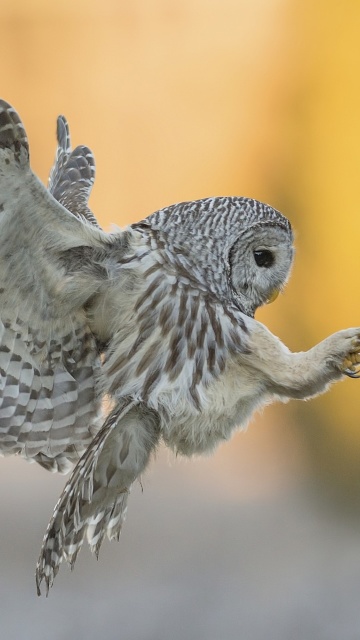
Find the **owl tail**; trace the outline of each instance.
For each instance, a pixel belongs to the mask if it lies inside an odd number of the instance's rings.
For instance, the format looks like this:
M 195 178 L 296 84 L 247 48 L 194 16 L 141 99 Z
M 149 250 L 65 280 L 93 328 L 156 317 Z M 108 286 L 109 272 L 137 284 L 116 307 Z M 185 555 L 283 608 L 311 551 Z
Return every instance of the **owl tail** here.
M 132 483 L 144 470 L 149 460 L 150 454 L 158 442 L 159 436 L 158 418 L 155 413 L 147 409 L 142 405 L 128 400 L 114 409 L 76 466 L 60 497 L 46 532 L 36 570 L 37 593 L 41 596 L 41 582 L 45 581 L 47 596 L 63 559 L 73 568 L 79 551 L 86 537 L 92 552 L 98 555 L 103 540 L 106 535 L 110 540 L 119 538 L 122 525 L 125 518 L 128 496 Z

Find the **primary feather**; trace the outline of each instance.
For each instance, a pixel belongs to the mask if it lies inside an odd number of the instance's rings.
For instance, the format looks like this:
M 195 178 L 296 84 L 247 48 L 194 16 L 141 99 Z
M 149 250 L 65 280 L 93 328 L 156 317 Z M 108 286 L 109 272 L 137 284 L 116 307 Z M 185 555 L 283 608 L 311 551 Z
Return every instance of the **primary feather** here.
M 85 146 L 77 146 L 72 152 L 71 145 L 70 133 L 67 119 L 63 116 L 59 116 L 57 122 L 57 140 L 58 144 L 54 164 L 50 172 L 48 184 L 49 191 L 53 194 L 54 198 L 72 213 L 82 220 L 95 226 L 99 227 L 97 220 L 88 206 L 88 201 L 95 178 L 95 159 L 90 149 Z
M 89 328 L 82 303 L 66 295 L 66 280 L 71 288 L 71 276 L 67 276 L 63 255 L 67 248 L 75 249 L 79 244 L 91 245 L 91 237 L 84 225 L 58 205 L 47 193 L 30 170 L 28 163 L 29 153 L 27 137 L 22 124 L 15 111 L 7 103 L 0 101 L 0 228 L 2 241 L 0 248 L 0 354 L 1 392 L 0 415 L 0 450 L 4 455 L 17 453 L 54 471 L 68 471 L 79 458 L 93 438 L 93 430 L 98 429 L 101 410 L 101 399 L 97 393 L 95 380 L 98 375 L 100 363 L 96 340 Z M 57 174 L 60 179 L 64 170 L 64 165 Z M 62 231 L 57 236 L 53 225 Z M 97 237 L 94 243 L 102 241 Z

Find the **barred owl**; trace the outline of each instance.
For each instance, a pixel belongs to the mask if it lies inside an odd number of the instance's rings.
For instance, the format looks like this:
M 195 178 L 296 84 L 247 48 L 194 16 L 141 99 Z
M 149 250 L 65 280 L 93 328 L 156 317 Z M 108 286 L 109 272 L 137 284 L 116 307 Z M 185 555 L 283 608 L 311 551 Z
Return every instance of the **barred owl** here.
M 131 486 L 144 471 L 152 454 L 161 440 L 173 450 L 187 456 L 211 451 L 237 428 L 245 425 L 255 410 L 272 400 L 305 399 L 325 391 L 331 383 L 345 376 L 358 377 L 360 358 L 360 327 L 337 332 L 306 352 L 293 353 L 253 316 L 257 308 L 275 298 L 288 279 L 293 259 L 293 236 L 290 221 L 270 206 L 245 197 L 218 197 L 168 206 L 123 230 L 110 234 L 103 232 L 86 204 L 95 174 L 92 153 L 84 146 L 71 151 L 66 119 L 58 119 L 58 150 L 47 191 L 30 169 L 28 142 L 23 126 L 14 108 L 0 101 L 0 364 L 1 386 L 0 421 L 0 450 L 3 455 L 18 454 L 51 470 L 63 472 L 74 466 L 46 532 L 36 571 L 38 593 L 43 579 L 48 592 L 63 558 L 72 566 L 85 538 L 96 555 L 105 535 L 110 539 L 119 537 Z M 105 396 L 108 410 L 102 409 Z

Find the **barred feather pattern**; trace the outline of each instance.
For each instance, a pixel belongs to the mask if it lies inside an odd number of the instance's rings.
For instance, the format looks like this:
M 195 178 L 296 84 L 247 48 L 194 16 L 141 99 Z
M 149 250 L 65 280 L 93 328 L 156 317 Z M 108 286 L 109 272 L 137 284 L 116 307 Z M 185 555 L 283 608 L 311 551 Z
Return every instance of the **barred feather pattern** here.
M 18 316 L 12 320 L 0 321 L 0 449 L 2 455 L 19 454 L 28 460 L 37 462 L 50 471 L 68 472 L 86 449 L 99 425 L 100 409 L 96 410 L 98 403 L 95 393 L 94 376 L 98 367 L 94 363 L 95 340 L 75 316 L 70 323 L 62 323 L 52 332 L 55 337 L 50 337 L 48 331 L 31 327 Z M 4 296 L 0 294 L 0 305 Z M 36 317 L 32 319 L 36 327 Z
M 132 483 L 144 469 L 161 433 L 163 438 L 179 453 L 200 452 L 208 447 L 206 430 L 189 430 L 189 424 L 208 408 L 207 389 L 224 372 L 227 362 L 237 354 L 247 352 L 246 338 L 247 332 L 246 322 L 235 308 L 224 308 L 204 285 L 202 291 L 183 264 L 177 267 L 178 276 L 174 278 L 174 264 L 169 264 L 163 242 L 150 232 L 137 230 L 134 251 L 121 260 L 121 267 L 134 285 L 121 306 L 121 318 L 115 318 L 117 327 L 106 351 L 99 383 L 101 395 L 109 395 L 116 404 L 117 424 L 110 420 L 104 426 L 75 469 L 56 508 L 44 540 L 37 570 L 38 590 L 44 578 L 47 593 L 64 558 L 73 566 L 85 537 L 96 554 L 106 534 L 109 539 L 118 538 L 125 513 L 127 497 Z M 123 407 L 123 398 L 132 398 L 138 405 L 134 434 L 129 414 L 125 416 L 117 407 Z M 181 417 L 180 406 L 183 402 L 186 407 L 184 419 L 185 429 L 179 428 Z M 111 452 L 114 463 L 101 453 L 100 442 Z M 94 307 L 90 314 L 99 322 L 100 310 Z M 171 417 L 174 411 L 178 416 L 177 428 L 173 428 Z M 112 303 L 116 305 L 116 292 L 110 289 Z M 109 309 L 102 299 L 100 305 Z M 116 494 L 110 489 L 116 485 Z M 96 495 L 102 497 L 97 504 Z M 110 278 L 114 275 L 109 267 Z M 125 472 L 127 464 L 131 471 Z M 135 271 L 137 278 L 131 276 Z
M 256 392 L 239 408 L 239 403 L 229 398 L 232 407 L 226 410 L 211 393 L 216 381 L 227 376 L 236 377 L 229 371 L 239 355 L 249 355 L 249 320 L 234 302 L 234 294 L 230 287 L 226 271 L 220 270 L 217 260 L 211 261 L 212 248 L 210 240 L 197 257 L 191 244 L 197 241 L 196 235 L 181 238 L 181 248 L 166 235 L 151 218 L 133 226 L 128 252 L 116 261 L 108 260 L 107 269 L 110 286 L 88 308 L 90 326 L 95 335 L 101 335 L 106 326 L 110 338 L 104 357 L 99 385 L 100 392 L 121 403 L 124 397 L 132 398 L 157 414 L 162 438 L 175 452 L 190 455 L 211 450 L 219 440 L 228 438 L 235 425 L 248 419 L 258 400 Z M 86 536 L 91 548 L 97 552 L 105 535 L 113 537 L 113 527 L 106 523 L 116 509 L 120 523 L 124 520 L 125 499 L 119 491 L 120 507 L 117 499 L 99 504 L 90 521 L 86 516 L 88 505 L 77 502 L 77 527 L 74 522 L 70 500 L 65 492 L 55 514 L 56 527 L 51 527 L 45 537 L 37 571 L 38 585 L 44 578 L 47 590 L 52 583 L 62 558 L 67 559 L 72 566 Z M 69 479 L 70 495 L 87 495 L 90 504 L 94 505 L 92 492 L 87 492 L 83 477 Z M 212 200 L 184 205 L 186 215 L 197 214 L 196 205 L 204 207 L 209 216 L 218 203 Z M 107 475 L 107 460 L 99 457 L 95 466 L 90 468 L 89 475 Z M 129 459 L 140 456 L 144 447 L 133 442 L 128 452 Z M 115 432 L 120 435 L 127 426 L 120 418 Z M 229 198 L 228 208 L 234 211 L 234 226 L 237 202 Z M 60 543 L 57 532 L 62 528 L 65 532 Z M 144 423 L 142 418 L 137 425 L 138 431 Z M 118 462 L 118 473 L 124 466 Z M 69 512 L 71 525 L 66 524 Z M 234 398 L 238 398 L 239 392 L 234 391 Z M 91 453 L 85 452 L 84 461 Z M 50 555 L 56 546 L 56 554 Z M 107 437 L 105 427 L 103 437 Z
M 71 145 L 71 141 L 69 125 L 65 116 L 61 115 L 57 119 L 56 135 L 57 141 L 57 146 L 54 163 L 50 171 L 48 181 L 48 190 L 53 194 L 57 184 L 60 181 L 61 175 L 72 150 Z
M 93 154 L 89 148 L 82 145 L 76 147 L 72 152 L 70 134 L 68 122 L 65 117 L 61 115 L 57 121 L 57 137 L 58 145 L 54 163 L 49 176 L 48 187 L 49 191 L 53 194 L 54 198 L 72 213 L 87 223 L 99 227 L 99 225 L 94 215 L 88 206 L 88 201 L 95 178 L 95 160 Z
M 226 197 L 181 203 L 161 210 L 116 234 L 106 234 L 87 216 L 87 202 L 94 176 L 93 156 L 84 146 L 71 152 L 69 129 L 64 117 L 58 120 L 58 149 L 50 180 L 50 194 L 29 169 L 29 154 L 25 131 L 15 111 L 0 101 L 0 307 L 1 311 L 0 358 L 2 393 L 0 397 L 0 449 L 4 454 L 17 452 L 50 468 L 64 470 L 82 453 L 57 504 L 43 542 L 36 575 L 38 593 L 43 580 L 48 591 L 63 559 L 73 566 L 85 538 L 97 555 L 104 537 L 118 538 L 124 518 L 128 495 L 135 480 L 143 473 L 161 437 L 175 452 L 190 456 L 211 451 L 240 425 L 245 425 L 255 410 L 276 397 L 305 397 L 325 389 L 330 380 L 339 378 L 339 368 L 328 369 L 334 343 L 340 354 L 348 354 L 347 336 L 329 342 L 313 354 L 294 354 L 253 317 L 256 310 L 282 288 L 289 275 L 293 257 L 291 225 L 276 209 L 248 198 Z M 100 429 L 100 405 L 106 395 L 112 407 Z M 267 266 L 258 263 L 256 254 L 272 258 Z
M 140 286 L 128 294 L 130 299 L 129 314 L 122 308 L 120 328 L 115 332 L 104 361 L 102 382 L 105 393 L 135 396 L 157 410 L 167 394 L 173 396 L 186 394 L 189 405 L 195 413 L 201 411 L 206 388 L 223 373 L 227 360 L 238 353 L 247 352 L 246 337 L 246 320 L 233 304 L 225 308 L 206 285 L 201 283 L 193 277 L 190 264 L 186 264 L 183 255 L 181 264 L 169 259 L 167 250 L 161 238 L 149 229 L 143 232 L 143 242 L 128 262 L 122 260 L 122 268 L 138 272 Z
M 29 146 L 26 132 L 18 114 L 12 106 L 0 99 L 0 149 L 10 150 L 16 162 L 20 165 L 27 165 L 29 161 Z
M 98 433 L 77 465 L 56 506 L 45 536 L 36 571 L 37 594 L 41 595 L 41 583 L 44 579 L 47 595 L 63 559 L 73 568 L 78 553 L 86 536 L 92 552 L 98 556 L 101 544 L 106 534 L 109 540 L 118 539 L 126 513 L 127 500 L 133 482 L 145 468 L 151 452 L 158 442 L 159 436 L 159 424 L 157 416 L 146 407 L 130 399 L 123 399 L 108 416 L 102 428 Z
M 71 303 L 61 283 L 62 275 L 60 265 L 47 260 L 40 244 L 47 235 L 31 232 L 30 219 L 16 220 L 21 211 L 16 203 L 17 183 L 25 184 L 28 177 L 29 149 L 24 128 L 18 116 L 6 102 L 0 100 L 0 149 L 4 149 L 0 169 L 0 181 L 9 170 L 8 184 L 15 179 L 14 196 L 2 189 L 0 199 L 0 231 L 2 239 L 0 256 L 0 455 L 18 454 L 30 461 L 36 461 L 48 470 L 65 473 L 71 469 L 85 450 L 100 426 L 101 414 L 101 399 L 96 390 L 96 379 L 99 373 L 100 363 L 96 341 L 88 326 L 84 310 Z M 30 208 L 24 214 L 30 218 Z

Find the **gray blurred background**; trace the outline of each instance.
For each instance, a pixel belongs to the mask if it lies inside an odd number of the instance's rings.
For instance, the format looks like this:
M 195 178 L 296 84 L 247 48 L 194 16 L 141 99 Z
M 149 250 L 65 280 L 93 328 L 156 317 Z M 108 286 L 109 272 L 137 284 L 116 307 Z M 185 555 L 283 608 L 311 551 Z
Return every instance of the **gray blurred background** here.
M 349 0 L 221 0 L 63 0 L 58 4 L 41 0 L 4 0 L 1 7 L 2 47 L 1 95 L 19 110 L 29 135 L 33 168 L 45 182 L 55 152 L 55 118 L 61 112 L 70 120 L 74 144 L 89 144 L 97 159 L 97 178 L 91 205 L 104 227 L 127 224 L 173 202 L 225 194 L 247 195 L 270 203 L 290 217 L 296 232 L 297 261 L 285 295 L 257 315 L 294 350 L 304 350 L 338 329 L 360 324 L 358 285 L 360 126 L 360 50 L 359 46 L 360 4 Z M 65 480 L 21 460 L 0 459 L 0 638 L 34 640 L 75 638 L 123 640 L 340 640 L 360 639 L 360 478 L 359 381 L 346 380 L 315 401 L 270 407 L 212 457 L 184 462 L 161 449 L 143 480 L 130 497 L 128 518 L 119 544 L 104 543 L 98 563 L 84 547 L 73 573 L 63 566 L 48 599 L 35 597 L 34 570 L 43 534 Z

